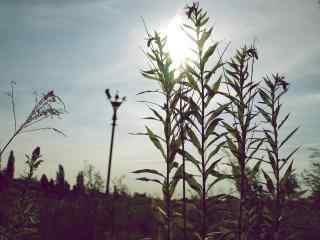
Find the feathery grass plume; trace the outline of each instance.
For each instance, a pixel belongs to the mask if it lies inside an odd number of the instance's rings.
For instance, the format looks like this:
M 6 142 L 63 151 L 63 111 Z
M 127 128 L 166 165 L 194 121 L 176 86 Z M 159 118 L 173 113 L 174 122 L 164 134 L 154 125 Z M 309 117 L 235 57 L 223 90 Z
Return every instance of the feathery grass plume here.
M 148 38 L 147 43 L 148 51 L 146 54 L 152 68 L 141 72 L 145 78 L 157 81 L 161 89 L 154 91 L 146 91 L 158 94 L 163 100 L 163 104 L 154 103 L 153 105 L 159 108 L 155 108 L 150 106 L 149 107 L 154 116 L 145 118 L 145 119 L 154 120 L 161 124 L 162 130 L 162 136 L 156 134 L 150 128 L 146 126 L 146 133 L 140 133 L 148 136 L 155 148 L 159 150 L 162 157 L 165 161 L 166 167 L 165 174 L 153 169 L 142 169 L 133 172 L 137 174 L 146 174 L 153 175 L 153 178 L 145 177 L 136 178 L 137 180 L 149 182 L 154 182 L 161 185 L 163 194 L 165 208 L 158 207 L 159 213 L 161 213 L 161 220 L 165 223 L 166 235 L 167 240 L 173 239 L 173 220 L 174 216 L 172 199 L 176 186 L 182 175 L 182 168 L 175 160 L 176 156 L 181 144 L 181 141 L 179 137 L 179 124 L 176 120 L 177 114 L 175 110 L 177 108 L 178 98 L 175 92 L 176 85 L 182 76 L 182 73 L 178 74 L 172 66 L 172 61 L 169 54 L 166 50 L 166 44 L 167 38 L 161 36 L 157 31 L 152 35 L 147 30 Z
M 276 240 L 282 239 L 281 232 L 281 223 L 284 221 L 283 216 L 283 211 L 286 201 L 286 197 L 290 191 L 288 188 L 290 179 L 291 179 L 294 171 L 292 156 L 298 151 L 299 147 L 294 149 L 292 152 L 285 156 L 282 152 L 285 145 L 297 131 L 298 127 L 293 130 L 285 137 L 281 140 L 280 132 L 283 128 L 290 115 L 289 113 L 283 118 L 280 117 L 282 105 L 281 98 L 288 90 L 288 83 L 284 78 L 284 77 L 278 74 L 273 74 L 271 78 L 267 76 L 264 79 L 265 86 L 259 88 L 259 93 L 261 100 L 261 106 L 257 108 L 263 117 L 265 124 L 263 131 L 265 136 L 266 144 L 265 150 L 267 154 L 268 158 L 267 162 L 271 168 L 271 175 L 266 172 L 267 171 L 262 170 L 266 183 L 267 190 L 272 201 L 273 201 L 274 205 L 271 212 L 272 222 L 269 239 Z
M 39 99 L 37 99 L 33 108 L 27 117 L 20 125 L 17 129 L 16 127 L 13 134 L 6 143 L 3 147 L 0 147 L 0 168 L 1 166 L 1 162 L 2 156 L 4 152 L 10 144 L 18 135 L 23 133 L 39 131 L 46 130 L 51 130 L 57 133 L 64 135 L 61 131 L 53 127 L 49 127 L 33 128 L 37 123 L 41 122 L 46 119 L 49 118 L 59 117 L 67 111 L 63 102 L 59 96 L 55 95 L 54 91 L 51 90 L 45 94 Z
M 250 225 L 248 215 L 250 210 L 245 207 L 248 196 L 248 192 L 249 184 L 246 169 L 248 165 L 255 157 L 263 142 L 260 138 L 257 137 L 257 123 L 254 121 L 258 113 L 254 107 L 255 101 L 258 91 L 258 83 L 253 82 L 253 71 L 254 63 L 258 58 L 256 50 L 254 47 L 249 48 L 244 47 L 237 51 L 236 55 L 228 62 L 228 66 L 225 70 L 225 79 L 228 92 L 224 95 L 230 99 L 230 108 L 228 108 L 228 112 L 231 119 L 230 122 L 224 121 L 223 124 L 228 133 L 226 137 L 227 141 L 226 145 L 228 150 L 236 160 L 239 176 L 233 176 L 239 179 L 239 207 L 238 220 L 233 222 L 233 228 L 236 230 L 224 233 L 232 237 L 231 238 L 240 240 L 245 239 L 248 234 Z M 254 168 L 258 172 L 260 161 L 256 161 Z
M 208 192 L 221 180 L 228 176 L 218 172 L 216 168 L 222 159 L 219 155 L 224 142 L 223 137 L 225 134 L 217 128 L 222 120 L 222 116 L 229 104 L 222 104 L 218 102 L 217 97 L 219 93 L 221 85 L 222 75 L 218 73 L 223 64 L 221 57 L 214 62 L 214 56 L 217 52 L 218 42 L 210 43 L 209 44 L 213 29 L 206 26 L 209 19 L 206 11 L 199 7 L 199 3 L 195 3 L 186 7 L 187 23 L 183 25 L 182 30 L 194 45 L 190 51 L 194 54 L 187 62 L 185 68 L 185 73 L 186 81 L 182 83 L 187 86 L 191 94 L 179 96 L 189 104 L 184 115 L 184 119 L 187 125 L 185 130 L 188 142 L 193 146 L 192 149 L 184 150 L 185 159 L 193 164 L 199 173 L 199 180 L 192 174 L 186 172 L 186 180 L 191 188 L 195 191 L 200 201 L 196 207 L 199 211 L 199 215 L 201 220 L 200 226 L 200 230 L 194 228 L 194 234 L 197 239 L 205 240 L 209 235 L 209 226 L 208 217 L 209 213 L 208 198 Z

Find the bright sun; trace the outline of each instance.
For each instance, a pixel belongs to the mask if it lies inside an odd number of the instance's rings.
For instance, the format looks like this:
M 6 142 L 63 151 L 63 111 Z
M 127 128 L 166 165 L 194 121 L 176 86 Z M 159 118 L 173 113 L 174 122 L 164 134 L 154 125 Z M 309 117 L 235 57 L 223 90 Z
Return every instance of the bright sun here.
M 176 16 L 169 24 L 166 30 L 168 49 L 171 55 L 174 67 L 178 67 L 184 64 L 185 61 L 187 57 L 189 51 L 188 46 L 188 39 L 184 32 L 181 29 L 182 24 L 182 20 L 180 16 Z

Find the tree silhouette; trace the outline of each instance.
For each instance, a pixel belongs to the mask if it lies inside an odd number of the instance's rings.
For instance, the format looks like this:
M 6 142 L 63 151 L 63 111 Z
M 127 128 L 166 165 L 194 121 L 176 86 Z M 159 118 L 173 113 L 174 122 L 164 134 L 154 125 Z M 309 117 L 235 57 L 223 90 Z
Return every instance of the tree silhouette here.
M 46 175 L 47 174 L 43 174 L 40 179 L 41 186 L 45 189 L 48 189 L 49 185 L 49 181 Z
M 10 151 L 10 154 L 8 159 L 7 166 L 5 172 L 6 177 L 10 179 L 13 179 L 14 178 L 15 168 L 15 159 L 14 152 L 12 151 Z
M 65 172 L 63 167 L 60 163 L 58 169 L 58 170 L 56 174 L 56 187 L 57 193 L 61 196 L 65 193 L 69 191 L 70 190 L 70 186 L 68 182 L 65 179 Z
M 320 162 L 318 161 L 313 161 L 312 163 L 311 161 L 311 166 L 309 170 L 304 170 L 302 174 L 302 177 L 305 184 L 309 189 L 311 191 L 312 197 L 317 198 L 315 199 L 320 199 Z
M 56 174 L 56 185 L 59 186 L 63 186 L 65 183 L 65 174 L 63 166 L 60 163 L 58 167 L 58 172 Z
M 84 175 L 83 171 L 80 171 L 77 176 L 76 181 L 76 185 L 74 187 L 74 191 L 78 193 L 84 193 L 85 191 L 84 176 Z

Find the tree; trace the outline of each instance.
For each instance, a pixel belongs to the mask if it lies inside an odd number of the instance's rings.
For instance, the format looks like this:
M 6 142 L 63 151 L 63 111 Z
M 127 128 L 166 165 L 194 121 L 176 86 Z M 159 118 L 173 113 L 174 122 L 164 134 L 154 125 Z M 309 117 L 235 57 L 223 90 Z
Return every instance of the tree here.
M 12 151 L 10 151 L 10 154 L 8 159 L 7 166 L 5 172 L 6 177 L 10 179 L 13 179 L 14 178 L 15 166 L 15 159 L 14 152 Z
M 40 183 L 42 188 L 47 191 L 49 188 L 49 182 L 47 177 L 46 174 L 43 174 L 40 179 Z
M 69 191 L 70 187 L 69 183 L 65 180 L 65 172 L 63 166 L 60 164 L 59 163 L 58 172 L 56 174 L 56 187 L 59 194 L 64 194 L 64 193 Z
M 56 185 L 59 186 L 63 186 L 65 183 L 65 174 L 63 166 L 60 163 L 58 167 L 58 172 L 56 174 Z
M 74 187 L 74 191 L 78 193 L 84 193 L 85 191 L 84 176 L 84 172 L 82 171 L 80 171 L 77 176 L 76 181 L 76 185 Z
M 84 170 L 82 173 L 84 178 L 84 184 L 86 189 L 90 192 L 102 192 L 104 187 L 104 182 L 99 171 L 95 170 L 95 168 L 93 165 L 89 164 Z
M 309 189 L 311 192 L 312 197 L 316 198 L 317 199 L 319 198 L 320 200 L 320 161 L 315 161 L 315 160 L 311 162 L 309 170 L 304 170 L 302 174 L 302 178 L 304 183 Z

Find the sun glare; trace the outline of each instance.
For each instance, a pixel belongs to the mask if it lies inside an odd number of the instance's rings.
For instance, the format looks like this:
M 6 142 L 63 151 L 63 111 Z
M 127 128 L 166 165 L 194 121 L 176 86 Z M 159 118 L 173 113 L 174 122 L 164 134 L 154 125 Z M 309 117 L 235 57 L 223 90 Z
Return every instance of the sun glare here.
M 188 47 L 188 39 L 184 32 L 183 32 L 181 28 L 182 24 L 182 20 L 180 16 L 176 16 L 169 24 L 166 31 L 167 39 L 168 49 L 172 58 L 174 67 L 178 67 L 184 64 L 185 61 L 188 55 L 189 50 Z

